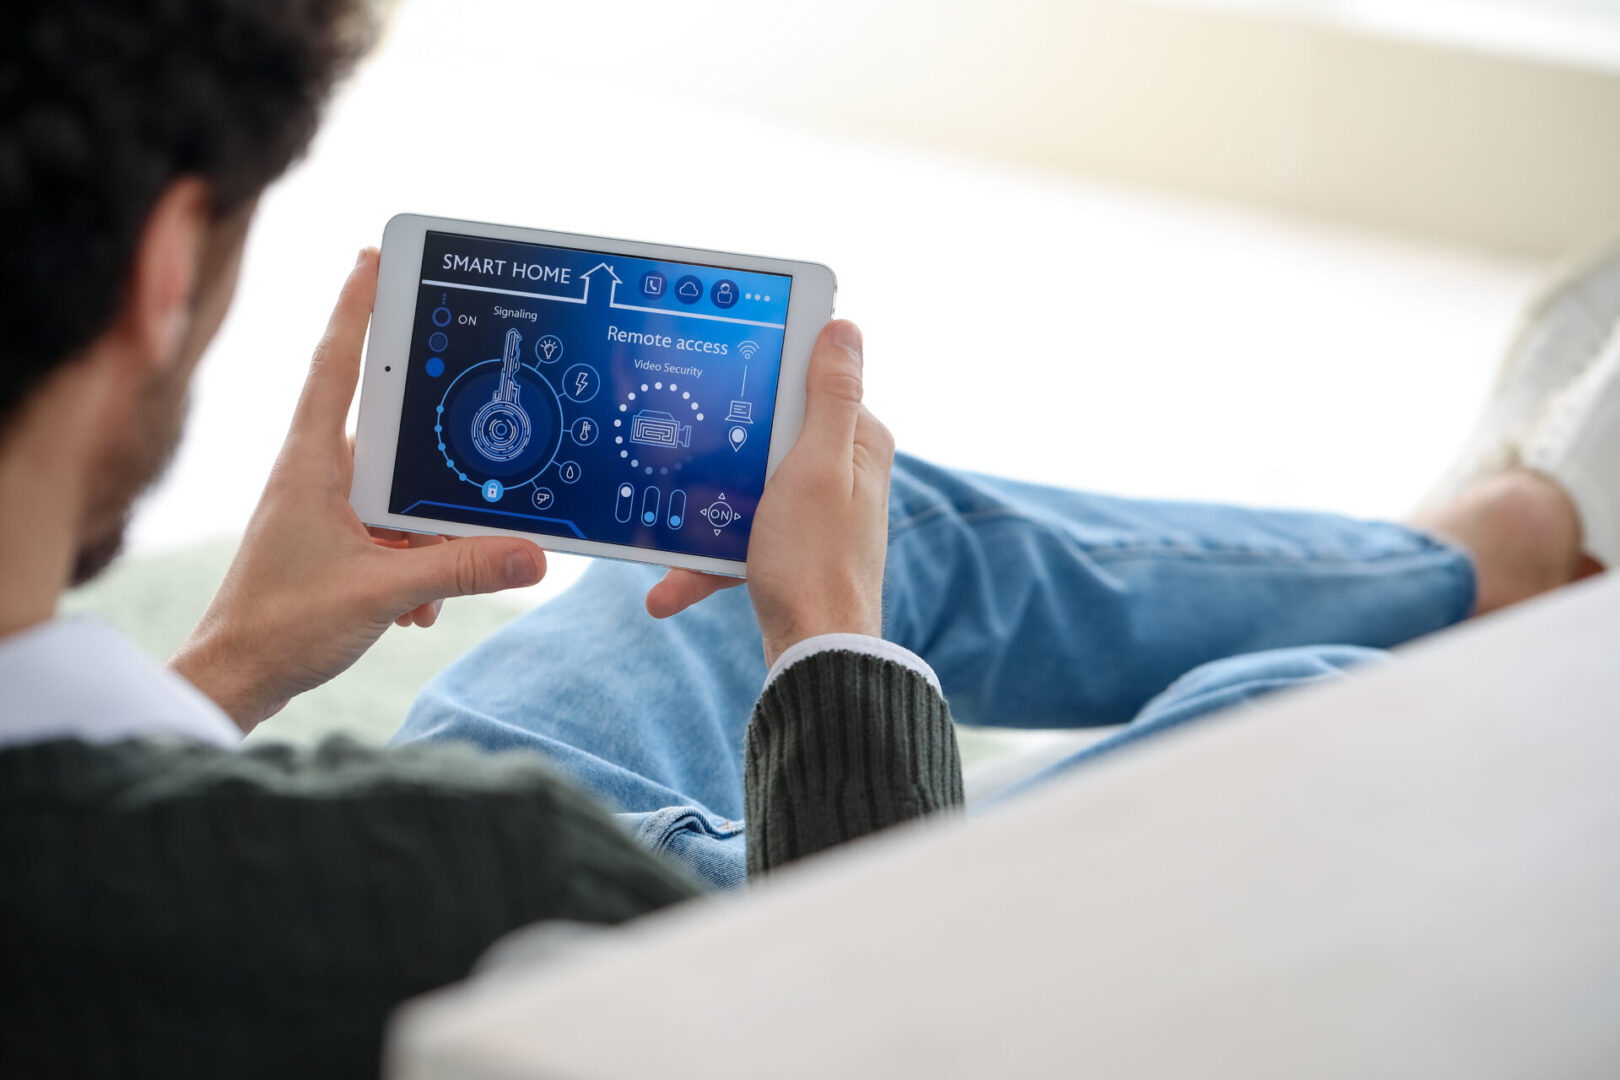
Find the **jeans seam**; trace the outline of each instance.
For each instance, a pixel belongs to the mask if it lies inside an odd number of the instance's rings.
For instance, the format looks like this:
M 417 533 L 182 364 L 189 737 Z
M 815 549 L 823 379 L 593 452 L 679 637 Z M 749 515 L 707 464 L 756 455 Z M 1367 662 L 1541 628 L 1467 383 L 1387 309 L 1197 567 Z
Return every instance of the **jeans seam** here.
M 964 512 L 945 507 L 934 507 L 889 524 L 890 544 L 901 535 L 931 521 L 948 518 L 973 525 L 981 525 L 1001 520 L 1025 523 L 1055 533 L 1098 562 L 1135 558 L 1171 557 L 1241 561 L 1283 561 L 1351 565 L 1383 562 L 1437 554 L 1457 555 L 1455 549 L 1414 531 L 1407 530 L 1417 543 L 1416 549 L 1364 555 L 1332 554 L 1315 550 L 1293 551 L 1276 548 L 1192 546 L 1180 543 L 1158 544 L 1093 544 L 1068 534 L 1058 522 L 1022 512 L 997 508 Z M 1461 576 L 1455 565 L 1447 566 L 1448 573 Z
M 728 823 L 737 822 L 737 827 L 723 832 L 715 828 L 704 813 L 694 807 L 666 808 L 664 812 L 675 811 L 672 821 L 665 823 L 659 828 L 656 841 L 652 847 L 653 851 L 661 853 L 668 849 L 677 835 L 696 831 L 687 826 L 694 819 L 701 825 L 700 832 L 713 840 L 725 840 L 743 833 L 745 825 L 735 819 L 725 819 Z

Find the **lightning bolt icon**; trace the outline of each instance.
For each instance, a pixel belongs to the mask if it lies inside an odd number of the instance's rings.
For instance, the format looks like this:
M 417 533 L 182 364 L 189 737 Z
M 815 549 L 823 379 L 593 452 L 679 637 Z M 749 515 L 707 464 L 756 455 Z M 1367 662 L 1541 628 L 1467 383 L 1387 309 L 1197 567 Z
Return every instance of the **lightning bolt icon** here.
M 576 375 L 575 392 L 576 396 L 583 395 L 589 383 L 589 373 L 581 371 Z

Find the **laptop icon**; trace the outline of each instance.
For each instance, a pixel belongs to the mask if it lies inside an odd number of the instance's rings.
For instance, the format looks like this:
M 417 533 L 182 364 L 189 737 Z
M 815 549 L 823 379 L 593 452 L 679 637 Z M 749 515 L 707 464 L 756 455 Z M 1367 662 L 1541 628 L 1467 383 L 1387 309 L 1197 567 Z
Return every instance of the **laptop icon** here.
M 752 424 L 751 410 L 753 406 L 751 402 L 740 400 L 731 400 L 730 405 L 730 410 L 723 423 L 731 423 Z

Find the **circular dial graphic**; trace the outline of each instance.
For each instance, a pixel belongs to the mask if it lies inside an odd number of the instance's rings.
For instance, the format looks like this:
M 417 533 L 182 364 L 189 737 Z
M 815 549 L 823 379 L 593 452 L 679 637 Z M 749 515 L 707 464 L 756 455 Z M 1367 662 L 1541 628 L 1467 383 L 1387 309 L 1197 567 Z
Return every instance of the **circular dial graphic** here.
M 508 330 L 502 357 L 468 366 L 447 386 L 435 413 L 435 434 L 438 449 L 457 478 L 478 488 L 486 501 L 496 502 L 510 490 L 532 486 L 552 466 L 566 431 L 560 396 L 536 366 L 522 364 L 522 334 L 516 329 Z
M 531 436 L 532 426 L 528 415 L 517 402 L 509 402 L 497 399 L 484 404 L 474 418 L 472 425 L 472 437 L 475 445 L 481 454 L 493 462 L 505 462 L 519 456 L 526 447 Z

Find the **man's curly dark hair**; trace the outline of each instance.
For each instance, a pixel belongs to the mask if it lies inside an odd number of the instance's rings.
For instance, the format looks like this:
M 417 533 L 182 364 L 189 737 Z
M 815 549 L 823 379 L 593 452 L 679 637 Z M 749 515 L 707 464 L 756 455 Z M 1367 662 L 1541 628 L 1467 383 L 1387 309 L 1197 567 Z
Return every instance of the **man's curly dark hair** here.
M 7 420 L 36 386 L 100 335 L 118 314 L 143 225 L 164 188 L 179 177 L 196 176 L 209 185 L 215 218 L 223 218 L 252 200 L 305 150 L 332 86 L 370 46 L 376 21 L 371 0 L 19 0 L 0 17 L 0 328 L 0 424 Z

